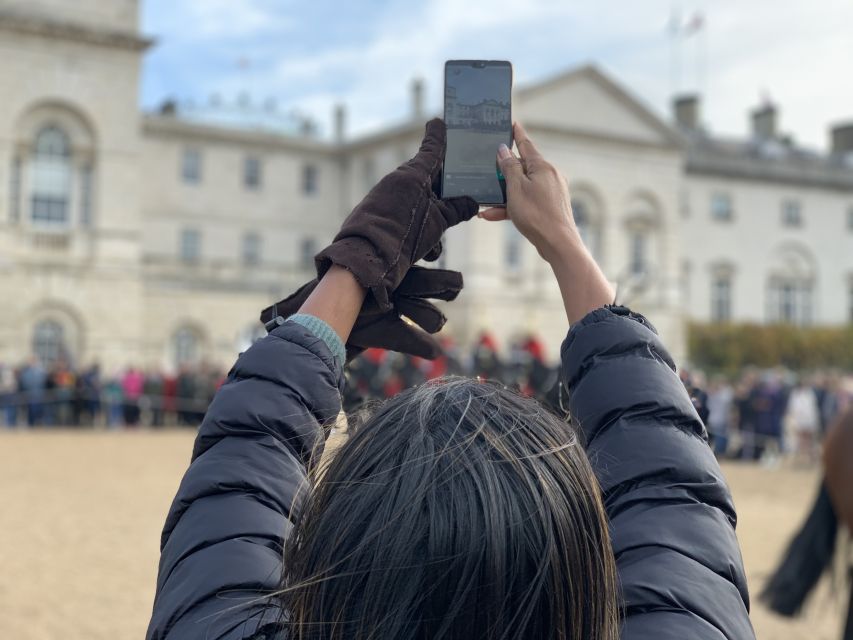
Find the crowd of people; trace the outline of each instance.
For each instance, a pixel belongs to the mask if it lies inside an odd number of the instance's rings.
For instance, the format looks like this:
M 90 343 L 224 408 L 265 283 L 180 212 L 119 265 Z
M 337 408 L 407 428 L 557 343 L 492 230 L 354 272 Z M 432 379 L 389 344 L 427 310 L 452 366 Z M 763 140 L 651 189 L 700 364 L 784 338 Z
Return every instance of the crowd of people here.
M 172 375 L 157 369 L 144 370 L 133 365 L 112 375 L 104 375 L 98 364 L 76 369 L 61 359 L 47 366 L 35 357 L 18 367 L 0 364 L 0 418 L 7 427 L 23 426 L 32 427 L 69 426 L 76 427 L 103 425 L 111 428 L 134 427 L 143 424 L 154 427 L 177 424 L 189 426 L 197 426 L 217 390 L 224 380 L 224 373 L 211 365 L 185 366 Z
M 718 457 L 749 460 L 760 460 L 769 466 L 774 466 L 785 456 L 792 456 L 798 461 L 809 465 L 816 462 L 822 437 L 834 418 L 845 408 L 853 403 L 853 394 L 849 382 L 839 373 L 814 374 L 809 376 L 797 375 L 786 370 L 779 369 L 766 371 L 747 371 L 734 380 L 721 376 L 712 377 L 707 384 L 702 373 L 684 371 L 680 374 L 693 399 L 700 416 L 706 424 L 711 444 Z
M 34 358 L 19 368 L 0 365 L 0 421 L 7 426 L 93 426 L 122 427 L 179 425 L 197 427 L 215 393 L 224 380 L 224 373 L 211 365 L 185 366 L 173 374 L 131 367 L 114 375 L 104 376 L 98 365 L 76 370 L 61 360 L 47 367 Z M 716 375 L 707 382 L 702 372 L 682 370 L 680 374 L 707 428 L 712 446 L 719 457 L 762 461 L 771 467 L 787 454 L 808 463 L 815 461 L 824 430 L 843 407 L 853 402 L 853 392 L 843 384 L 844 378 L 836 373 L 798 378 L 785 370 L 747 371 L 735 380 Z M 494 336 L 484 331 L 467 353 L 445 339 L 445 353 L 434 361 L 378 349 L 369 349 L 350 363 L 344 406 L 349 413 L 368 401 L 390 398 L 404 389 L 445 375 L 462 375 L 497 380 L 545 403 L 559 413 L 565 413 L 568 404 L 559 382 L 558 369 L 549 364 L 543 344 L 534 336 L 523 336 L 502 353 Z

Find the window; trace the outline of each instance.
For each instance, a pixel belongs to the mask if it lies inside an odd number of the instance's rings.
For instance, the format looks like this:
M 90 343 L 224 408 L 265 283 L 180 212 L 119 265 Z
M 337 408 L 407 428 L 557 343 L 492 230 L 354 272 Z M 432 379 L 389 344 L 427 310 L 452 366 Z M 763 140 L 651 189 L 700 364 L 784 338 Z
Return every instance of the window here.
M 505 232 L 504 257 L 504 262 L 508 271 L 516 273 L 520 271 L 522 264 L 522 257 L 523 237 L 514 224 L 504 224 Z
M 182 177 L 184 182 L 190 184 L 196 184 L 201 181 L 202 169 L 202 160 L 200 150 L 193 148 L 187 148 L 183 150 L 182 163 Z
M 571 203 L 574 220 L 582 240 L 584 244 L 597 261 L 599 258 L 599 233 L 595 220 L 585 199 L 575 198 Z
M 801 206 L 799 202 L 795 200 L 786 200 L 782 202 L 781 211 L 782 224 L 787 227 L 798 227 L 802 226 L 802 221 Z
M 244 265 L 249 266 L 254 266 L 259 264 L 261 260 L 261 236 L 256 233 L 252 232 L 244 235 L 243 242 L 242 256 Z
M 67 357 L 67 350 L 65 346 L 65 339 L 63 326 L 58 322 L 54 320 L 42 320 L 35 325 L 33 337 L 33 352 L 40 362 L 47 365 Z
M 20 219 L 21 174 L 22 168 L 21 158 L 17 156 L 13 159 L 10 174 L 10 182 L 9 191 L 10 199 L 9 214 L 10 222 L 15 223 Z
M 185 229 L 181 231 L 179 252 L 181 260 L 187 263 L 194 263 L 199 260 L 201 252 L 201 236 L 199 231 L 194 229 Z
M 262 166 L 260 158 L 257 156 L 250 155 L 245 157 L 244 162 L 244 166 L 243 179 L 244 185 L 247 189 L 256 190 L 260 188 L 262 183 Z
M 648 234 L 644 231 L 633 231 L 630 235 L 630 270 L 631 274 L 636 276 L 645 274 L 648 266 Z
M 711 320 L 714 322 L 727 322 L 731 320 L 731 303 L 732 287 L 731 276 L 728 274 L 717 274 L 712 278 L 711 289 Z
M 711 215 L 714 220 L 722 222 L 727 222 L 733 220 L 733 210 L 731 197 L 728 193 L 717 192 L 712 195 L 711 204 Z
M 300 262 L 299 266 L 301 269 L 309 271 L 315 269 L 315 264 L 314 257 L 317 252 L 316 241 L 311 237 L 302 239 L 300 247 Z
M 302 188 L 303 194 L 310 195 L 315 194 L 318 189 L 318 170 L 316 166 L 311 164 L 307 164 L 303 166 L 302 179 Z
M 201 353 L 199 333 L 191 327 L 181 327 L 175 333 L 173 337 L 173 346 L 175 363 L 180 366 L 195 364 L 200 358 Z
M 91 165 L 87 164 L 82 167 L 80 171 L 80 224 L 85 227 L 90 227 L 92 224 L 92 194 L 93 170 Z
M 774 279 L 770 282 L 768 294 L 768 316 L 770 321 L 799 325 L 808 325 L 812 323 L 813 315 L 812 282 L 808 281 L 799 281 L 791 279 Z
M 64 131 L 55 126 L 48 126 L 40 131 L 36 138 L 32 164 L 31 182 L 32 186 L 32 200 L 31 218 L 33 222 L 42 225 L 67 225 L 69 221 L 69 207 L 71 192 L 72 173 L 70 141 Z

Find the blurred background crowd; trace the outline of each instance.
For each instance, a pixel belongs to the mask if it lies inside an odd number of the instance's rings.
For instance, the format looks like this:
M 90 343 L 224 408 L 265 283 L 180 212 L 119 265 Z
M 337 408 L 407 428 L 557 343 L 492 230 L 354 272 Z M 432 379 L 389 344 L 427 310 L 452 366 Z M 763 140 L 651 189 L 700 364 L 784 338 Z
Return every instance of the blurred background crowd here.
M 19 367 L 0 365 L 0 406 L 3 424 L 9 427 L 33 428 L 59 426 L 121 428 L 126 427 L 198 426 L 227 373 L 207 362 L 174 371 L 133 366 L 106 375 L 98 365 L 74 369 L 63 359 L 47 367 L 34 357 Z M 822 436 L 834 417 L 847 406 L 853 405 L 853 378 L 837 370 L 822 370 L 800 373 L 781 367 L 763 369 L 747 367 L 735 375 L 717 374 L 709 376 L 700 370 L 681 369 L 680 376 L 706 426 L 714 452 L 719 457 L 757 461 L 774 468 L 787 456 L 803 464 L 815 463 Z M 344 404 L 346 412 L 354 412 L 365 403 L 390 397 L 405 389 L 442 376 L 464 375 L 496 380 L 544 402 L 562 416 L 568 413 L 568 400 L 559 381 L 559 370 L 548 361 L 543 343 L 531 334 L 514 341 L 508 350 L 500 350 L 494 336 L 484 331 L 467 352 L 445 337 L 445 354 L 433 361 L 378 349 L 369 349 L 350 363 Z

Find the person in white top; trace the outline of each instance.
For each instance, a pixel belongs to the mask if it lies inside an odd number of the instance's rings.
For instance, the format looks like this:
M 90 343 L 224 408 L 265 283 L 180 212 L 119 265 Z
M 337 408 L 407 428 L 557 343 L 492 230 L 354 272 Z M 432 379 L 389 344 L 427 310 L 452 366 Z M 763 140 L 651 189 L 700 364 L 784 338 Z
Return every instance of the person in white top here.
M 816 459 L 816 435 L 819 429 L 820 421 L 820 414 L 816 395 L 813 389 L 804 381 L 800 380 L 798 384 L 792 391 L 788 400 L 787 417 L 796 435 L 796 444 L 795 455 L 813 463 Z

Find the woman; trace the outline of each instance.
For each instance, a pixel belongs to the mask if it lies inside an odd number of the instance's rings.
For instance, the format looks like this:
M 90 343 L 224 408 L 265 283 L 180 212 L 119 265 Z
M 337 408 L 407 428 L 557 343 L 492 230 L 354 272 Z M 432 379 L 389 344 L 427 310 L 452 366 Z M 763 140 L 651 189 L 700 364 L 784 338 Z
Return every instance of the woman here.
M 332 244 L 317 255 L 318 279 L 268 311 L 270 333 L 240 357 L 204 418 L 187 471 L 164 526 L 157 592 L 148 638 L 534 639 L 699 638 L 737 640 L 754 637 L 748 618 L 748 594 L 734 527 L 736 518 L 731 498 L 694 409 L 659 338 L 644 317 L 611 305 L 613 290 L 584 247 L 573 221 L 565 179 L 543 158 L 520 126 L 514 128 L 520 159 L 503 146 L 497 154 L 508 188 L 508 208 L 481 212 L 486 220 L 510 219 L 552 266 L 572 328 L 562 348 L 562 371 L 577 432 L 535 403 L 497 386 L 459 378 L 430 383 L 391 399 L 352 433 L 311 491 L 325 434 L 339 413 L 343 360 L 365 348 L 380 347 L 431 357 L 439 352 L 432 336 L 444 318 L 425 298 L 453 299 L 461 287 L 460 274 L 412 266 L 421 259 L 437 259 L 443 230 L 472 217 L 478 208 L 470 198 L 439 200 L 432 191 L 444 155 L 445 127 L 438 119 L 428 124 L 424 143 L 415 158 L 384 178 L 348 217 Z M 402 313 L 427 331 L 400 320 Z

